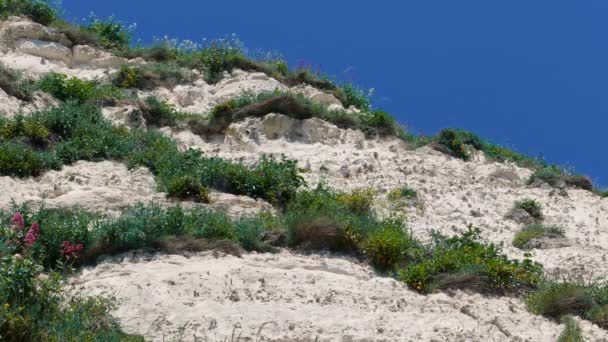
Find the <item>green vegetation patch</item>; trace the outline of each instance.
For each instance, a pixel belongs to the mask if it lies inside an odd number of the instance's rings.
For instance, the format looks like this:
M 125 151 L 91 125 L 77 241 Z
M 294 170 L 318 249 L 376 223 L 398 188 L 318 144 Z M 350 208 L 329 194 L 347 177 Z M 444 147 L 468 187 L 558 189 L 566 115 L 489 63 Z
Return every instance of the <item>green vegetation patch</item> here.
M 427 246 L 422 258 L 406 266 L 399 271 L 399 278 L 411 287 L 425 293 L 439 289 L 454 288 L 467 288 L 488 293 L 514 292 L 532 289 L 542 280 L 543 274 L 541 265 L 528 259 L 521 261 L 508 259 L 497 246 L 490 244 L 485 244 L 478 241 L 480 230 L 469 228 L 469 230 L 460 236 L 448 237 L 438 234 L 433 234 L 433 243 Z
M 519 200 L 515 202 L 514 207 L 516 209 L 520 209 L 524 211 L 530 215 L 534 219 L 539 222 L 543 220 L 544 216 L 542 210 L 542 205 L 536 200 L 527 198 L 525 199 Z
M 564 329 L 558 338 L 557 342 L 583 342 L 585 341 L 583 337 L 582 331 L 580 327 L 576 321 L 573 316 L 565 316 L 562 318 L 562 322 L 564 325 Z
M 42 0 L 0 0 L 0 19 L 5 19 L 11 16 L 25 16 L 36 22 L 37 22 L 43 25 L 48 25 L 59 19 L 59 11 L 57 8 L 50 4 L 50 1 Z
M 115 86 L 123 88 L 134 88 L 147 90 L 151 90 L 160 86 L 172 88 L 177 85 L 186 83 L 194 80 L 194 74 L 190 71 L 173 63 L 165 63 L 157 62 L 136 66 L 131 66 L 123 65 L 113 77 L 112 81 Z
M 5 65 L 0 64 L 0 88 L 9 95 L 17 98 L 24 101 L 31 101 L 33 94 L 36 89 L 36 87 L 33 81 L 23 76 L 21 72 L 10 70 L 4 66 Z
M 527 299 L 527 303 L 528 307 L 533 313 L 557 320 L 561 319 L 564 315 L 574 315 L 587 319 L 605 329 L 608 329 L 608 285 L 605 283 L 593 283 L 584 285 L 570 282 L 548 282 L 543 284 L 535 291 L 531 293 Z
M 50 232 L 30 215 L 17 213 L 0 230 L 0 340 L 5 341 L 61 341 L 65 340 L 116 341 L 144 341 L 139 337 L 126 335 L 120 329 L 118 322 L 110 315 L 113 305 L 107 300 L 100 298 L 86 298 L 78 296 L 72 296 L 62 293 L 63 279 L 59 271 L 44 270 L 44 264 L 50 254 L 60 255 L 60 260 L 56 262 L 59 270 L 69 270 L 83 249 L 82 245 L 66 239 L 60 243 L 53 239 L 59 231 L 66 233 L 65 237 L 75 234 L 64 229 L 66 225 L 73 226 L 77 225 L 70 221 L 73 217 L 63 217 L 63 226 L 50 226 Z
M 280 113 L 298 119 L 304 119 L 316 117 L 336 125 L 341 128 L 361 129 L 367 136 L 386 135 L 394 135 L 399 136 L 404 135 L 403 130 L 388 113 L 380 111 L 351 113 L 341 110 L 329 110 L 328 106 L 317 103 L 300 94 L 278 92 L 273 92 L 257 94 L 244 94 L 234 99 L 218 105 L 212 109 L 209 123 L 191 122 L 191 126 L 194 132 L 200 134 L 206 134 L 222 132 L 232 123 L 247 117 L 261 117 L 269 113 Z
M 285 204 L 295 193 L 296 189 L 304 183 L 293 160 L 279 160 L 263 157 L 257 165 L 250 167 L 217 158 L 204 157 L 201 152 L 190 150 L 181 153 L 176 142 L 155 131 L 128 130 L 121 127 L 115 127 L 102 116 L 99 109 L 91 106 L 74 103 L 68 103 L 56 108 L 32 114 L 31 119 L 40 134 L 49 134 L 48 143 L 43 146 L 32 144 L 26 132 L 20 129 L 10 129 L 10 135 L 4 136 L 0 142 L 0 174 L 21 177 L 38 175 L 45 170 L 56 169 L 79 160 L 118 160 L 125 161 L 129 167 L 146 166 L 155 174 L 161 191 L 166 191 L 169 185 L 174 186 L 181 177 L 193 177 L 200 186 L 209 187 L 231 193 L 265 199 L 273 204 Z M 2 120 L 0 132 L 5 131 L 5 127 L 19 127 L 19 118 L 12 120 Z
M 110 84 L 106 84 L 100 81 L 96 80 L 89 81 L 80 79 L 76 77 L 69 77 L 63 74 L 55 73 L 49 73 L 38 81 L 38 87 L 44 91 L 63 101 L 76 101 L 80 103 L 90 103 L 101 104 L 105 101 L 114 100 L 126 99 L 127 95 L 124 91 Z
M 513 246 L 522 249 L 527 249 L 527 245 L 531 240 L 540 238 L 544 237 L 555 238 L 564 237 L 564 231 L 561 227 L 553 226 L 546 226 L 539 224 L 534 224 L 525 227 L 516 234 L 513 242 Z

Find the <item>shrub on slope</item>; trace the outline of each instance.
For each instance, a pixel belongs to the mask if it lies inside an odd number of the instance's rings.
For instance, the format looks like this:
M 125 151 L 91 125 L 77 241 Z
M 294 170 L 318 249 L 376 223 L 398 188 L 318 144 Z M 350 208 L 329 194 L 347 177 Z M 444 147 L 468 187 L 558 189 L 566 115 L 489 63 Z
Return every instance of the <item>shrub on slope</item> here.
M 50 4 L 50 1 L 42 0 L 0 0 L 0 19 L 5 19 L 10 16 L 20 16 L 20 15 L 28 17 L 34 21 L 44 25 L 48 25 L 59 19 L 59 10 Z
M 48 132 L 45 143 L 41 146 L 33 143 L 24 130 L 14 130 L 14 134 L 0 137 L 0 174 L 15 176 L 35 176 L 48 169 L 59 169 L 62 165 L 72 163 L 79 160 L 96 160 L 111 159 L 124 161 L 131 167 L 146 166 L 156 175 L 160 190 L 166 190 L 182 177 L 192 177 L 201 186 L 210 187 L 236 194 L 247 195 L 257 198 L 263 198 L 275 204 L 284 204 L 293 196 L 297 188 L 304 183 L 293 160 L 276 160 L 265 157 L 254 167 L 249 167 L 217 158 L 204 157 L 202 153 L 192 150 L 181 152 L 177 143 L 157 132 L 152 131 L 130 130 L 114 126 L 103 118 L 99 109 L 91 106 L 74 103 L 68 103 L 56 108 L 32 114 L 31 121 L 44 132 Z M 0 121 L 0 132 L 17 125 L 18 119 Z

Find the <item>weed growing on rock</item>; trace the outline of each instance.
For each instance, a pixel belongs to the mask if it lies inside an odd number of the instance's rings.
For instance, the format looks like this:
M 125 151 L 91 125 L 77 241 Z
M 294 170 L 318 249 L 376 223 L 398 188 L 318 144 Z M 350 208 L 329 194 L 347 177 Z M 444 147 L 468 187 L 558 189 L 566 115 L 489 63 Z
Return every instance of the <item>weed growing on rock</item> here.
M 106 19 L 100 19 L 92 15 L 88 23 L 81 27 L 81 30 L 89 32 L 95 35 L 101 47 L 114 51 L 121 51 L 128 48 L 132 38 L 135 27 L 135 25 L 128 25 L 116 20 L 116 18 L 112 16 Z
M 515 202 L 514 207 L 516 209 L 520 209 L 524 211 L 530 215 L 534 219 L 538 222 L 542 221 L 544 218 L 542 211 L 542 205 L 537 201 L 533 199 L 523 199 Z
M 583 339 L 582 331 L 580 327 L 576 321 L 573 316 L 564 316 L 561 321 L 564 325 L 564 329 L 558 338 L 557 342 L 584 342 L 584 337 Z
M 156 62 L 158 63 L 150 63 L 142 65 L 132 66 L 123 65 L 114 76 L 112 81 L 115 86 L 126 88 L 135 88 L 149 90 L 162 86 L 169 88 L 192 81 L 194 77 L 192 72 L 173 63 L 166 62 L 164 63 Z
M 298 119 L 305 119 L 315 117 L 334 124 L 341 128 L 348 128 L 359 129 L 369 136 L 404 135 L 403 130 L 388 113 L 380 111 L 351 113 L 341 110 L 329 110 L 328 106 L 317 103 L 300 94 L 275 91 L 257 94 L 246 94 L 216 106 L 211 111 L 211 120 L 207 127 L 198 129 L 199 133 L 214 132 L 223 132 L 231 123 L 247 117 L 260 117 L 270 113 L 280 113 Z
M 546 166 L 546 167 L 536 170 L 528 180 L 528 185 L 537 185 L 538 181 L 544 182 L 554 187 L 562 188 L 566 186 L 569 186 L 586 190 L 593 191 L 593 184 L 590 179 L 584 176 L 570 173 L 564 168 L 556 166 Z
M 21 72 L 19 72 L 7 69 L 4 65 L 0 64 L 0 88 L 9 95 L 17 98 L 23 101 L 31 101 L 33 94 L 36 89 L 36 87 L 33 81 L 27 78 L 25 78 Z
M 196 202 L 207 203 L 209 202 L 208 189 L 204 186 L 199 183 L 201 182 L 192 177 L 185 176 L 179 178 L 173 179 L 167 186 L 167 196 L 175 198 L 182 200 L 191 200 Z
M 608 287 L 605 283 L 591 284 L 586 285 L 568 282 L 548 282 L 541 285 L 538 290 L 531 293 L 527 299 L 528 308 L 534 313 L 557 320 L 566 315 L 575 315 L 587 319 L 605 329 L 608 329 Z
M 39 80 L 38 87 L 42 90 L 50 94 L 63 101 L 76 101 L 80 103 L 93 103 L 109 99 L 124 99 L 128 96 L 122 90 L 109 84 L 105 84 L 99 81 L 88 81 L 73 77 L 69 77 L 63 74 L 51 73 Z
M 50 1 L 42 0 L 0 0 L 0 18 L 5 19 L 11 16 L 25 16 L 34 21 L 43 25 L 48 25 L 59 19 L 59 11 L 57 8 L 50 4 Z
M 32 120 L 53 138 L 43 149 L 33 147 L 22 141 L 28 136 L 21 130 L 13 130 L 11 137 L 0 140 L 0 174 L 7 175 L 26 176 L 39 175 L 43 170 L 56 169 L 79 160 L 95 160 L 112 159 L 123 160 L 131 167 L 144 166 L 149 168 L 156 176 L 161 191 L 166 191 L 168 186 L 185 176 L 192 177 L 202 186 L 215 188 L 226 192 L 247 195 L 257 198 L 263 198 L 275 204 L 286 204 L 294 194 L 297 188 L 303 184 L 295 162 L 287 159 L 279 160 L 263 157 L 257 165 L 250 167 L 217 158 L 206 158 L 199 152 L 192 150 L 181 152 L 176 142 L 155 131 L 128 130 L 114 126 L 102 117 L 100 110 L 91 106 L 74 103 L 67 103 L 57 108 L 32 114 Z M 5 127 L 19 126 L 16 119 L 0 122 Z
M 542 266 L 527 259 L 521 261 L 508 259 L 505 255 L 500 253 L 500 249 L 496 245 L 478 242 L 479 230 L 470 228 L 469 230 L 460 236 L 448 237 L 438 234 L 433 234 L 433 242 L 427 249 L 425 256 L 416 262 L 410 264 L 399 271 L 399 278 L 414 289 L 423 292 L 430 292 L 437 289 L 456 288 L 467 288 L 489 293 L 502 292 L 515 292 L 534 288 L 542 279 Z
M 544 237 L 553 238 L 564 237 L 564 231 L 561 227 L 553 226 L 546 226 L 539 224 L 534 224 L 525 227 L 516 234 L 513 242 L 513 246 L 522 249 L 529 249 L 528 243 L 532 240 Z

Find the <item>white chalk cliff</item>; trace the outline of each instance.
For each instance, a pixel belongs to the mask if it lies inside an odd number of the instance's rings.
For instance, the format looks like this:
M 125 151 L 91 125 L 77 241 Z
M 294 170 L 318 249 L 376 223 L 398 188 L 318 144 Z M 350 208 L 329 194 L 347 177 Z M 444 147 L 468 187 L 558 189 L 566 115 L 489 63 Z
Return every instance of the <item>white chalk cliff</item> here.
M 528 312 L 521 298 L 487 296 L 459 291 L 421 295 L 397 281 L 379 275 L 357 260 L 333 254 L 300 254 L 285 250 L 274 254 L 250 253 L 239 257 L 207 252 L 189 257 L 157 254 L 131 253 L 109 258 L 96 266 L 85 268 L 70 281 L 70 287 L 93 295 L 100 294 L 115 297 L 119 307 L 114 313 L 127 332 L 140 334 L 157 342 L 177 337 L 185 341 L 223 341 L 237 335 L 246 341 L 555 341 L 564 326 Z M 512 164 L 488 161 L 480 152 L 466 162 L 426 147 L 411 149 L 400 139 L 392 137 L 369 139 L 360 131 L 340 128 L 318 119 L 297 120 L 275 112 L 260 118 L 248 118 L 231 124 L 223 135 L 205 139 L 187 130 L 165 127 L 160 130 L 188 147 L 199 149 L 207 155 L 254 164 L 264 153 L 296 159 L 309 186 L 323 180 L 329 187 L 345 190 L 367 187 L 376 190 L 374 210 L 383 216 L 395 211 L 404 214 L 414 235 L 425 242 L 433 229 L 451 235 L 454 227 L 462 229 L 469 224 L 480 228 L 483 241 L 504 244 L 504 252 L 512 258 L 523 258 L 525 252 L 510 245 L 521 224 L 505 218 L 515 201 L 526 197 L 542 202 L 547 223 L 564 226 L 566 237 L 560 245 L 530 250 L 532 259 L 543 264 L 549 279 L 601 280 L 608 278 L 608 202 L 591 192 L 579 189 L 556 190 L 548 186 L 530 187 L 525 184 L 532 171 Z M 115 212 L 142 201 L 171 205 L 163 193 L 158 193 L 153 175 L 145 168 L 130 169 L 114 161 L 80 162 L 28 179 L 0 177 L 0 209 L 7 210 L 12 201 Z M 122 63 L 146 63 L 142 60 L 126 60 L 90 46 L 74 45 L 64 36 L 24 18 L 12 17 L 0 23 L 0 63 L 35 79 L 54 71 L 88 80 L 113 74 Z M 207 84 L 199 74 L 193 83 L 139 92 L 141 98 L 153 94 L 185 112 L 206 115 L 213 106 L 247 92 L 290 90 L 337 108 L 343 105 L 333 96 L 310 86 L 289 87 L 262 73 L 234 70 L 216 84 Z M 212 191 L 210 207 L 237 217 L 272 208 L 267 202 Z M 57 101 L 45 94 L 36 94 L 31 104 L 13 97 L 0 90 L 0 114 L 8 117 L 57 105 Z M 406 184 L 418 191 L 420 206 L 394 206 L 387 197 L 389 191 Z M 125 123 L 132 108 L 128 106 L 103 107 L 103 115 L 117 125 Z M 579 322 L 588 341 L 608 341 L 608 332 L 587 321 Z

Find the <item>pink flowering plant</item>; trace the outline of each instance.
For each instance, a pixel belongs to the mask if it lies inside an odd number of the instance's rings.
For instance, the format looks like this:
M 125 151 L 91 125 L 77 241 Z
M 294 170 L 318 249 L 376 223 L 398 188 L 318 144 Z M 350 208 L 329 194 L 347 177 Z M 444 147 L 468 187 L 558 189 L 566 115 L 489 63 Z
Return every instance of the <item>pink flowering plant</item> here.
M 0 241 L 4 241 L 6 250 L 11 254 L 27 255 L 31 254 L 37 243 L 40 237 L 40 227 L 38 223 L 34 222 L 30 225 L 26 225 L 26 221 L 23 214 L 20 212 L 16 212 L 11 218 L 9 226 L 1 229 L 0 232 Z

